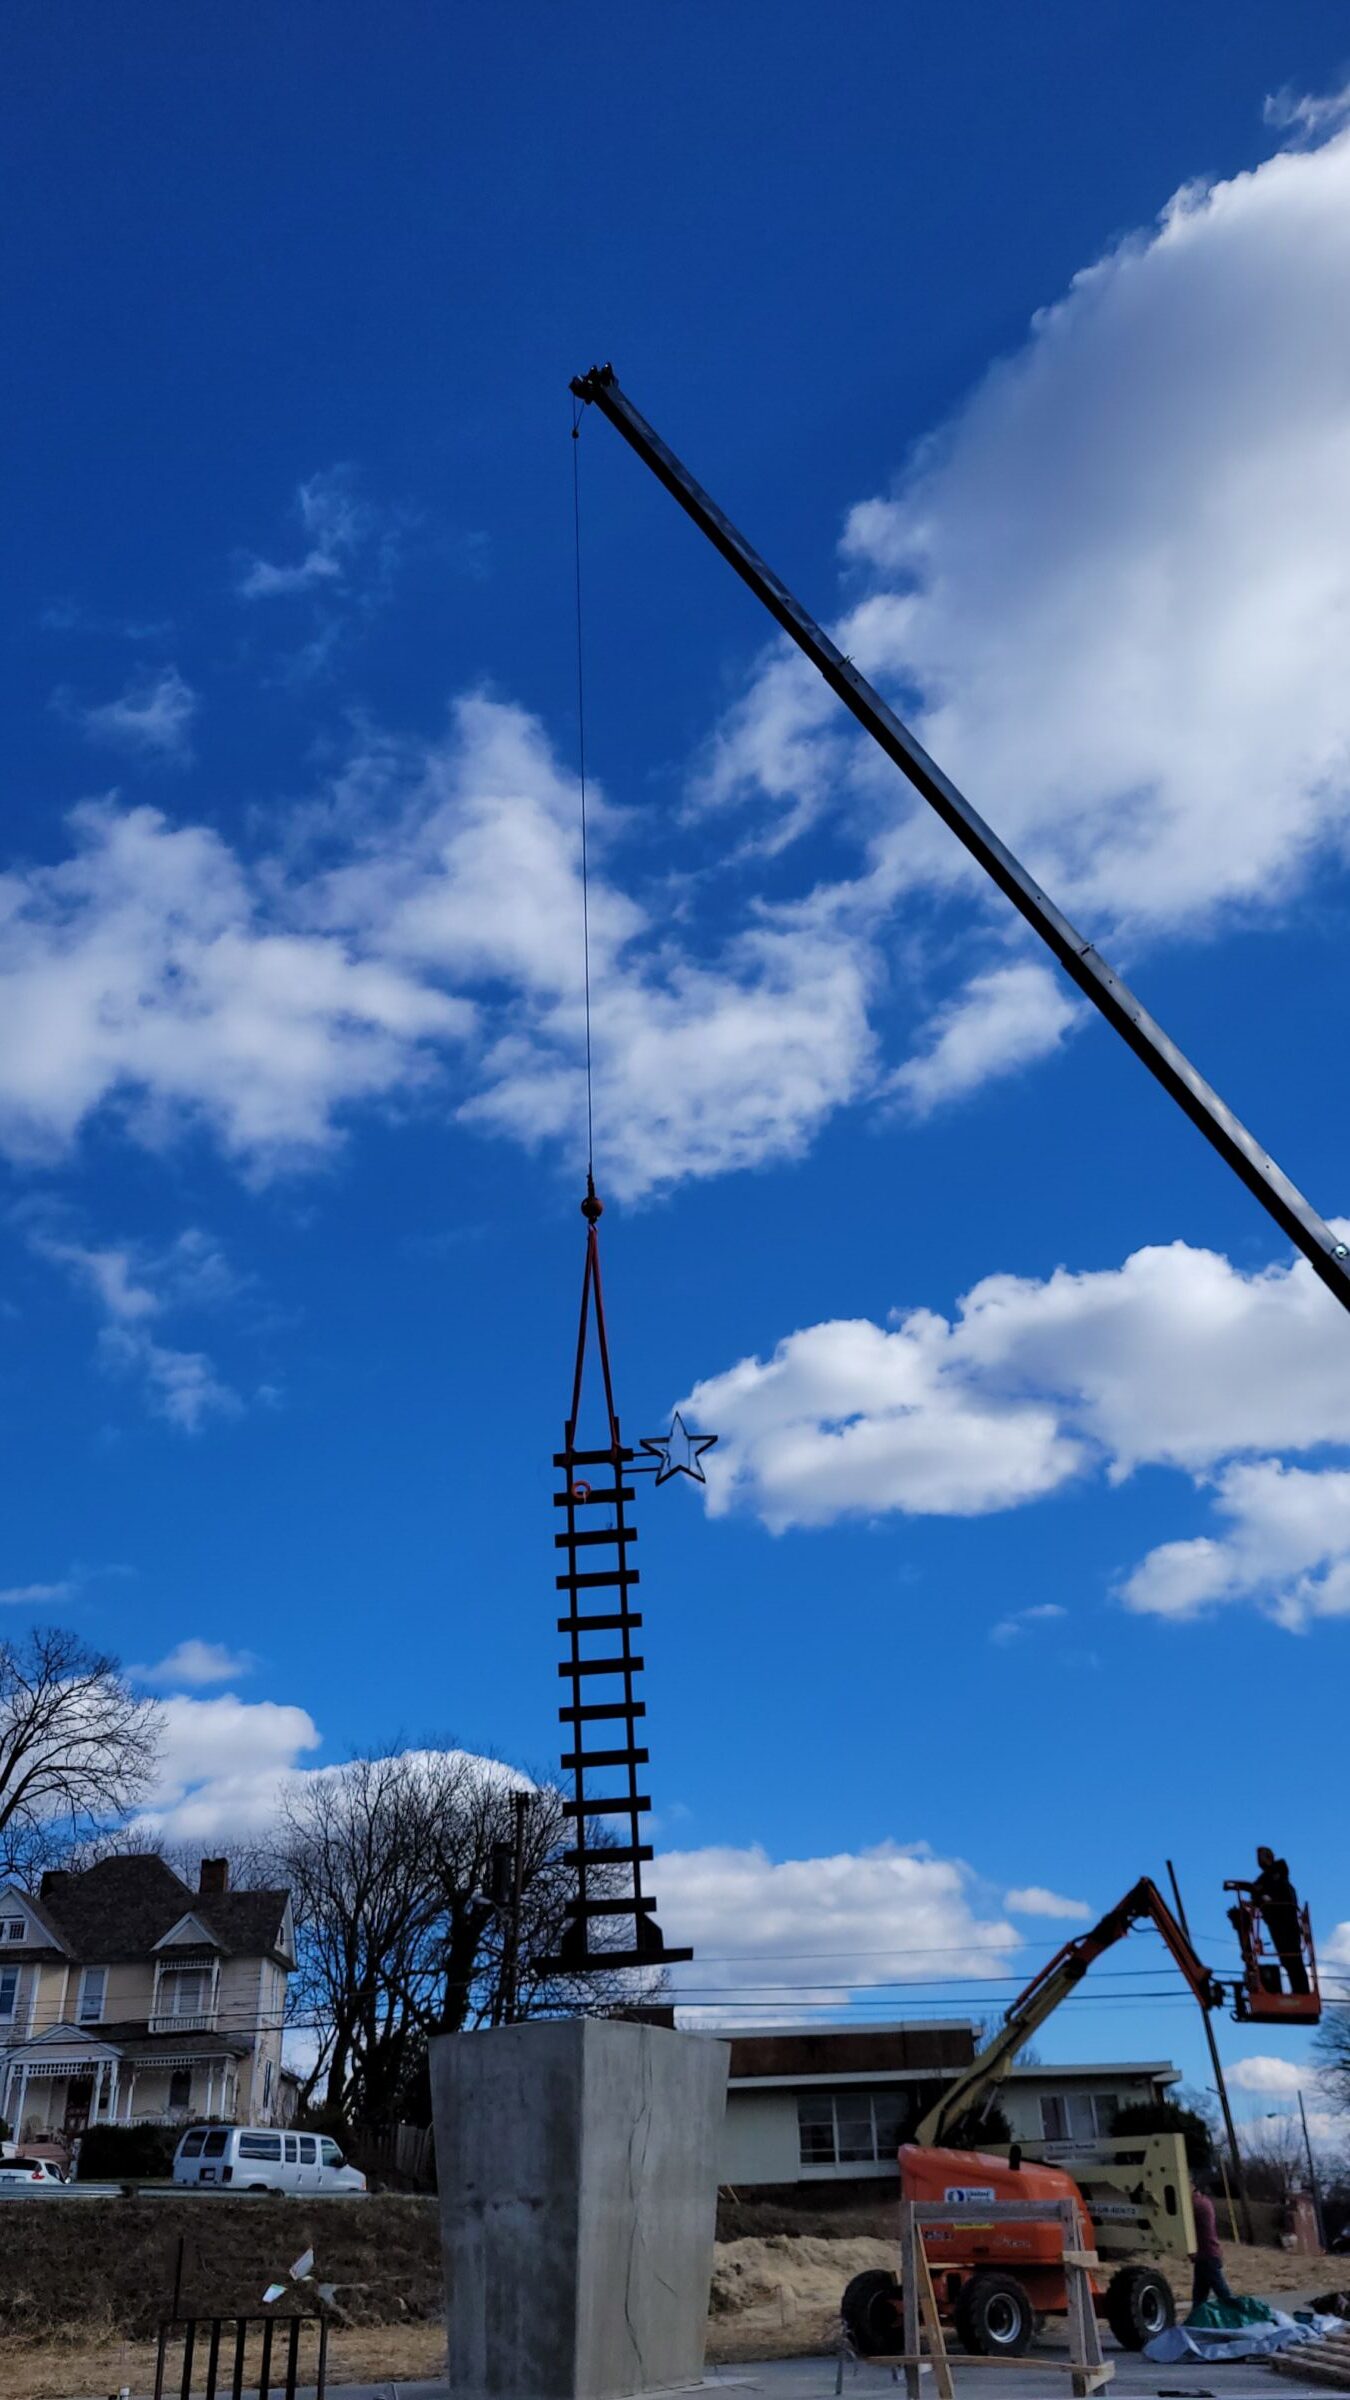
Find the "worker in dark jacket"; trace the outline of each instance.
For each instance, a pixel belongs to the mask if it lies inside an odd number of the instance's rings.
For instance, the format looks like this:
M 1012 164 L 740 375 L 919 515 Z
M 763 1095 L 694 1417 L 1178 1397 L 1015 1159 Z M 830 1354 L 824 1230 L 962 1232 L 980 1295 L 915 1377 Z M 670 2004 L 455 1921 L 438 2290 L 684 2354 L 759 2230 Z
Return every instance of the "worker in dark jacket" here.
M 1282 1967 L 1291 1994 L 1308 1995 L 1310 1984 L 1303 1956 L 1299 1904 L 1286 1861 L 1277 1857 L 1269 1846 L 1258 1847 L 1257 1858 L 1260 1873 L 1251 1888 L 1253 1903 L 1262 1915 Z
M 1232 2305 L 1234 2298 L 1223 2271 L 1223 2254 L 1218 2240 L 1216 2215 L 1213 2199 L 1193 2187 L 1191 2195 L 1196 2234 L 1196 2249 L 1192 2259 L 1193 2268 L 1192 2311 L 1211 2297 Z

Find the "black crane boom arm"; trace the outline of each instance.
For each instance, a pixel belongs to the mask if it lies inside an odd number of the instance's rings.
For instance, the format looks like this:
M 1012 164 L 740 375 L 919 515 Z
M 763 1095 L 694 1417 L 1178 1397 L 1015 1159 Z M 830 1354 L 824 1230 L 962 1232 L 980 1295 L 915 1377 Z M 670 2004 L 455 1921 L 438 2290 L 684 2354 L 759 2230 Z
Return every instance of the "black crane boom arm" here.
M 1244 1183 L 1343 1306 L 1350 1310 L 1350 1251 L 1169 1038 L 1095 948 L 1080 935 L 927 753 L 884 699 L 812 618 L 640 415 L 606 364 L 573 379 L 570 390 L 583 402 L 598 407 L 822 675 L 826 683 L 940 817 L 1050 949 L 1074 983 L 1102 1014 Z

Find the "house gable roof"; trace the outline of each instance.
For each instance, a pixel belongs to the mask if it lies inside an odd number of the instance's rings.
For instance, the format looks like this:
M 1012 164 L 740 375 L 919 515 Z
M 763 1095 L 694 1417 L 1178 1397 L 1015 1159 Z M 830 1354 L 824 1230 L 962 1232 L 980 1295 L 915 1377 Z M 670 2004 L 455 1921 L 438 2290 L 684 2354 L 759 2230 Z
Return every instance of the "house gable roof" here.
M 222 1947 L 219 1937 L 209 1926 L 200 1912 L 193 1910 L 181 1917 L 162 1936 L 154 1946 L 159 1952 L 177 1947 L 194 1949 Z
M 228 1955 L 286 1957 L 279 1948 L 290 1895 L 283 1889 L 249 1890 L 202 1895 L 191 1890 L 158 1855 L 149 1853 L 111 1856 L 82 1871 L 59 1871 L 46 1877 L 42 1906 L 63 1947 L 80 1962 L 111 1964 L 148 1959 L 169 1936 L 215 1945 Z M 183 1928 L 190 1923 L 196 1930 L 188 1937 Z
M 67 1951 L 68 1945 L 53 1925 L 39 1901 L 11 1880 L 0 1882 L 0 1917 L 22 1914 L 26 1921 L 26 1937 L 24 1942 L 0 1946 L 0 1956 L 5 1948 L 11 1948 L 16 1953 L 38 1947 Z

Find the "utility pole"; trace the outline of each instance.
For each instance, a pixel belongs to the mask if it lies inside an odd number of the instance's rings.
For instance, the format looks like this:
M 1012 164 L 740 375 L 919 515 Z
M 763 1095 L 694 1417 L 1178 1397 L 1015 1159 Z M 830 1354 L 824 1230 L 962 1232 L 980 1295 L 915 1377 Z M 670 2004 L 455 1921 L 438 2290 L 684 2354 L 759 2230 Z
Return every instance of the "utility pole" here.
M 1216 2037 L 1209 2011 L 1203 2011 L 1202 2016 L 1214 2077 L 1214 2087 L 1220 2102 L 1230 2154 L 1233 2180 L 1240 2208 L 1243 2237 L 1249 2244 L 1253 2241 L 1253 2230 L 1235 2124 L 1232 2114 Z M 1173 1862 L 1169 1858 L 1166 1862 L 1179 1920 L 1189 1941 L 1189 1928 Z
M 1298 2091 L 1298 2099 L 1319 2248 L 1326 2250 L 1325 2225 L 1320 2186 L 1315 2165 L 1301 2085 Z
M 525 1873 L 525 1839 L 529 1811 L 533 1803 L 532 1795 L 518 1791 L 513 1793 L 514 1831 L 511 1859 L 510 1891 L 507 1906 L 502 1978 L 502 2018 L 507 2025 L 518 2021 L 521 1916 Z

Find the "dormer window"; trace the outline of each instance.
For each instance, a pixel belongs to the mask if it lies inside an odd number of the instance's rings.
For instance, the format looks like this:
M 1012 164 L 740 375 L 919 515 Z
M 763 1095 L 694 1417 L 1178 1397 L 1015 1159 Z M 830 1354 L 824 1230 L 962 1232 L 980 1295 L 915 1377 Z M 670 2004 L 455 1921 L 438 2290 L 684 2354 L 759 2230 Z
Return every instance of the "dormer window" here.
M 157 2005 L 157 2013 L 161 2016 L 182 2017 L 203 2014 L 210 2006 L 211 1972 L 205 1968 L 168 1969 L 163 1975 Z
M 83 1971 L 76 2019 L 81 2025 L 100 2022 L 103 2015 L 106 1987 L 106 1969 L 102 1967 L 88 1967 Z

